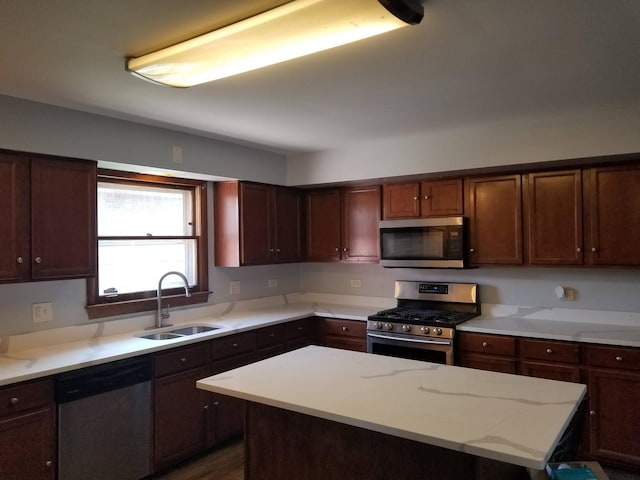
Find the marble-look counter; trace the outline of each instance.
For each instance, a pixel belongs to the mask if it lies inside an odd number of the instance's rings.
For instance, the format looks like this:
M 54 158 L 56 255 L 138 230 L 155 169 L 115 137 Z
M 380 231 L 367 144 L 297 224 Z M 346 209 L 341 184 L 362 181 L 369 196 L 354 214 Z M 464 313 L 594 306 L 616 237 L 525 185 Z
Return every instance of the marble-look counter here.
M 614 312 L 532 307 L 522 307 L 499 305 L 482 305 L 483 315 L 466 322 L 456 328 L 461 331 L 476 332 L 536 338 L 621 346 L 640 347 L 640 312 Z
M 285 299 L 275 305 L 262 302 L 251 303 L 249 307 L 237 308 L 232 304 L 217 306 L 216 310 L 185 319 L 172 314 L 171 322 L 175 328 L 181 325 L 192 324 L 216 326 L 221 328 L 213 331 L 174 339 L 156 341 L 138 337 L 147 333 L 144 324 L 150 324 L 147 318 L 144 323 L 133 323 L 117 326 L 108 322 L 46 331 L 23 338 L 16 336 L 4 341 L 9 344 L 0 355 L 0 386 L 60 373 L 89 366 L 168 349 L 294 320 L 315 316 L 365 321 L 368 316 L 379 310 L 380 306 L 366 306 L 305 302 L 290 303 Z
M 456 367 L 315 346 L 311 346 L 197 381 L 199 388 L 283 409 L 490 459 L 538 470 L 542 470 L 587 390 L 584 385 Z

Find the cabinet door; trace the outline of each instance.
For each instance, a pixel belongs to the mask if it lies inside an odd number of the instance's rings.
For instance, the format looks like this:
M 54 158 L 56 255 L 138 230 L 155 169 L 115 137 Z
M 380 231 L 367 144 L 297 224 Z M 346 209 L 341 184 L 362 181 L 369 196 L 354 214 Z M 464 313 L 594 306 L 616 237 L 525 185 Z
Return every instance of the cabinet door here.
M 53 409 L 45 409 L 0 421 L 0 473 L 0 477 L 4 480 L 43 480 L 55 478 L 54 428 Z
M 341 258 L 348 261 L 367 262 L 379 262 L 379 231 L 380 209 L 380 186 L 360 188 L 351 188 L 343 190 L 342 195 L 342 253 Z
M 266 185 L 243 183 L 240 186 L 240 228 L 241 264 L 246 265 L 271 263 L 274 259 L 275 247 L 272 240 L 272 214 L 271 187 Z
M 244 417 L 245 401 L 241 399 L 228 396 L 216 393 L 211 393 L 212 416 L 213 432 L 213 445 L 221 445 L 238 438 L 241 438 L 244 432 Z
M 589 180 L 587 215 L 590 221 L 587 225 L 588 238 L 586 243 L 587 251 L 594 265 L 640 265 L 640 249 L 637 242 L 640 237 L 640 215 L 634 212 L 640 211 L 640 165 L 596 168 L 590 169 L 587 173 Z
M 209 397 L 207 392 L 196 388 L 196 381 L 208 376 L 208 371 L 206 367 L 199 368 L 157 379 L 154 383 L 154 400 L 155 462 L 156 470 L 161 469 L 201 452 L 207 445 L 207 431 L 208 417 L 207 410 Z
M 96 274 L 97 243 L 96 232 L 96 163 L 36 157 L 31 158 L 31 210 L 32 279 L 50 279 L 91 276 Z
M 278 262 L 296 262 L 301 260 L 302 256 L 301 229 L 301 199 L 299 191 L 294 189 L 277 187 L 274 189 L 275 211 L 275 239 L 276 257 Z
M 618 462 L 640 468 L 640 414 L 640 374 L 606 369 L 590 369 L 589 377 L 590 443 L 591 454 L 600 459 Z
M 474 264 L 522 264 L 522 220 L 521 179 L 520 175 L 509 175 L 509 176 L 475 178 L 468 179 L 466 186 L 468 207 L 466 211 L 470 221 L 470 262 Z
M 21 157 L 17 154 L 0 153 L 0 281 L 29 281 L 31 263 L 29 239 L 30 210 L 29 197 L 29 164 L 27 159 Z
M 340 260 L 340 189 L 323 189 L 307 192 L 306 197 L 307 229 L 306 242 L 306 255 L 308 261 L 336 261 Z
M 463 209 L 462 179 L 446 179 L 448 180 L 428 181 L 421 182 L 421 214 L 423 217 L 432 216 L 463 215 Z
M 408 182 L 402 183 L 387 184 L 383 185 L 383 197 L 384 203 L 383 214 L 385 219 L 416 218 L 420 216 L 420 182 Z
M 582 226 L 582 186 L 580 169 L 568 171 L 536 173 L 526 175 L 525 189 L 526 233 L 528 248 L 528 263 L 542 265 L 577 265 L 583 263 Z

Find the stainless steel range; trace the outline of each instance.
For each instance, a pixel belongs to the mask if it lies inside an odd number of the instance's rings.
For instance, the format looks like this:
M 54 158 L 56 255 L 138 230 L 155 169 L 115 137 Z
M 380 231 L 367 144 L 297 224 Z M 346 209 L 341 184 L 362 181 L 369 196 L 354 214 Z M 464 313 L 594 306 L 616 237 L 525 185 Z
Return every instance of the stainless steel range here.
M 367 352 L 452 365 L 454 361 L 454 338 L 456 326 L 480 314 L 480 306 L 477 293 L 478 284 L 404 281 L 395 281 L 395 296 L 397 300 L 397 307 L 381 311 L 368 317 L 367 328 Z

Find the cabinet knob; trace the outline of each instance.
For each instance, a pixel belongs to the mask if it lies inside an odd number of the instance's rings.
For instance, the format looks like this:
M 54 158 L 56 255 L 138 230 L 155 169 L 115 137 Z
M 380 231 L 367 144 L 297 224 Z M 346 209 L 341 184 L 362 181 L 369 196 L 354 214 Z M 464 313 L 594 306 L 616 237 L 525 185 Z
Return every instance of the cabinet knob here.
M 37 256 L 39 257 L 35 257 L 34 261 L 36 264 L 40 264 L 42 261 L 41 257 Z
M 48 460 L 45 462 L 45 466 L 47 467 L 51 467 L 52 465 L 52 461 Z
M 620 356 L 616 356 L 615 359 L 616 361 L 620 362 L 624 359 Z
M 487 346 L 488 348 L 488 343 L 486 342 L 482 342 L 482 347 L 486 348 Z
M 208 410 L 209 407 L 210 406 L 205 404 L 203 407 L 204 410 Z
M 415 201 L 417 201 L 419 198 L 420 197 L 414 196 L 413 199 Z
M 474 248 L 470 248 L 470 250 L 468 250 L 472 253 L 476 250 Z
M 24 262 L 24 258 L 20 256 L 16 258 L 16 260 L 18 264 L 22 264 Z
M 181 359 L 180 357 L 180 361 L 183 363 L 186 363 L 187 359 L 186 357 L 182 357 Z
M 276 251 L 276 253 L 280 253 L 281 251 L 281 249 L 277 248 Z
M 547 354 L 551 354 L 553 353 L 552 349 L 548 348 L 547 347 L 546 352 Z
M 340 249 L 338 248 L 340 247 L 336 247 L 335 250 L 337 252 L 339 252 Z
M 214 401 L 216 402 L 213 402 L 213 404 L 215 407 L 219 406 L 219 402 L 218 401 Z
M 590 410 L 589 414 L 590 416 L 594 416 L 596 415 L 596 411 L 594 410 Z
M 237 348 L 238 346 L 238 344 L 237 343 L 233 343 L 232 346 L 233 348 Z
M 275 336 L 275 334 L 274 333 L 270 333 L 269 336 L 269 337 L 274 338 Z
M 269 248 L 270 253 L 274 253 L 274 249 L 272 247 L 270 250 Z
M 349 249 L 345 247 L 344 249 L 343 247 L 343 252 L 347 252 L 348 250 Z
M 16 405 L 20 402 L 19 401 L 18 397 L 11 397 L 10 400 L 10 404 L 12 405 Z
M 581 248 L 579 247 L 578 246 L 576 250 L 579 254 L 581 252 Z
M 597 253 L 597 248 L 596 247 L 592 247 L 591 251 L 595 253 L 596 251 Z
M 343 326 L 341 327 L 343 332 L 347 332 L 348 330 L 349 329 L 345 326 Z
M 432 196 L 430 195 L 425 195 L 424 198 L 426 200 L 428 200 L 432 198 Z

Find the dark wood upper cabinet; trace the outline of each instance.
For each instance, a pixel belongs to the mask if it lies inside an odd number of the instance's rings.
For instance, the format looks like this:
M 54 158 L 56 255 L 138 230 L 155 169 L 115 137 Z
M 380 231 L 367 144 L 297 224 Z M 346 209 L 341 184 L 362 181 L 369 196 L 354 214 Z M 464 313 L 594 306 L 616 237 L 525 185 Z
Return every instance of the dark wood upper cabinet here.
M 379 262 L 379 256 L 380 186 L 370 186 L 366 187 L 343 189 L 342 194 L 342 260 L 361 262 Z
M 593 168 L 585 171 L 586 198 L 585 213 L 587 228 L 585 242 L 589 262 L 595 265 L 626 266 L 640 266 L 640 250 L 638 243 L 640 236 L 640 164 Z
M 465 185 L 467 204 L 465 208 L 466 214 L 469 218 L 470 230 L 470 253 L 469 257 L 472 264 L 523 264 L 522 243 L 522 206 L 521 177 L 519 174 L 491 177 L 467 178 Z
M 380 186 L 369 186 L 340 189 L 336 188 L 313 190 L 306 193 L 307 235 L 306 234 L 307 252 L 306 257 L 308 261 L 378 262 L 379 255 Z
M 0 281 L 19 281 L 75 278 L 95 275 L 97 258 L 96 221 L 96 162 L 68 160 L 55 157 L 28 156 L 17 153 L 13 154 L 1 153 L 0 160 L 0 228 L 4 233 L 0 236 Z
M 525 237 L 527 256 L 527 263 L 537 265 L 579 265 L 583 263 L 582 195 L 582 174 L 580 169 L 565 171 L 531 173 L 524 176 Z
M 302 257 L 301 228 L 301 197 L 298 190 L 289 188 L 263 184 L 236 181 L 216 183 L 215 188 L 214 201 L 215 243 L 215 266 L 232 266 L 270 264 L 299 261 Z
M 29 280 L 31 271 L 30 224 L 29 160 L 17 154 L 0 152 L 0 281 L 15 282 Z
M 429 180 L 428 181 L 395 183 L 383 185 L 383 218 L 388 219 L 394 219 L 436 216 L 463 215 L 463 195 L 462 190 L 463 184 L 462 179 Z

